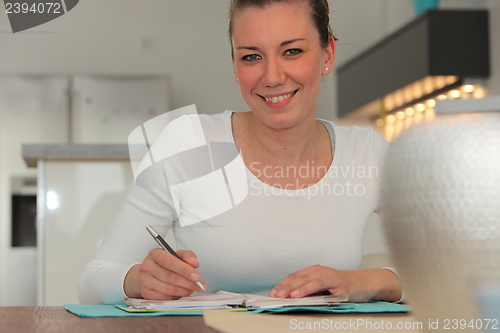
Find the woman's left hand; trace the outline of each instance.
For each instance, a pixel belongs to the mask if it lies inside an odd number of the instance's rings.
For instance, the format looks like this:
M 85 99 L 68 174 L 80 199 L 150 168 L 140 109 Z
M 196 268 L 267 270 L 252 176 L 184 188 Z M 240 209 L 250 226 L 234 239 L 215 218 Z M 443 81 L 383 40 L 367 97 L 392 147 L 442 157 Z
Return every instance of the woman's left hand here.
M 398 276 L 391 271 L 386 269 L 353 270 L 349 271 L 345 270 L 339 270 L 319 265 L 315 265 L 310 267 L 300 270 L 289 275 L 275 287 L 271 291 L 269 295 L 272 297 L 285 298 L 289 297 L 294 298 L 298 298 L 319 292 L 327 290 L 333 295 L 348 295 L 349 302 L 365 302 L 373 300 L 397 301 L 401 298 L 402 287 Z

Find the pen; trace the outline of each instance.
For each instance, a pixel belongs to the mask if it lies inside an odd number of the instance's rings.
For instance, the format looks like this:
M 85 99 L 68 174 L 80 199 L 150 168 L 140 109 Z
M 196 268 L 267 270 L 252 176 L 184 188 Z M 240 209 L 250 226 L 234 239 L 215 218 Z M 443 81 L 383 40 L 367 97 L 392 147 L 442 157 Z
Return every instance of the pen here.
M 163 249 L 182 261 L 185 262 L 182 258 L 180 258 L 177 254 L 159 234 L 149 225 L 146 228 L 151 235 L 156 241 Z M 206 290 L 200 282 L 194 282 L 204 291 Z

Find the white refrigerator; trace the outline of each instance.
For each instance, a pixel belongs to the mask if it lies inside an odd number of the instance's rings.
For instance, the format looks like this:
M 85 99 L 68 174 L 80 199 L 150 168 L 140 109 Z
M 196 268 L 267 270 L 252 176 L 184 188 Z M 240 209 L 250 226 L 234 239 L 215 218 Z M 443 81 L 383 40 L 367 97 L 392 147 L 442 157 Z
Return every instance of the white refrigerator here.
M 111 191 L 118 196 L 124 192 L 132 178 L 127 163 L 122 163 L 117 174 L 111 169 L 89 164 L 73 168 L 70 175 L 63 172 L 56 177 L 72 179 L 73 185 L 78 184 L 77 192 L 67 193 L 67 197 L 61 197 L 61 212 L 71 206 L 74 210 L 72 214 L 57 222 L 50 221 L 50 216 L 57 216 L 57 210 L 51 210 L 42 224 L 38 224 L 37 232 L 43 234 L 35 247 L 12 246 L 13 221 L 11 208 L 12 200 L 12 179 L 32 179 L 37 177 L 37 170 L 27 168 L 22 158 L 21 143 L 127 143 L 128 134 L 136 127 L 159 114 L 169 111 L 172 106 L 169 77 L 162 75 L 80 75 L 0 75 L 0 177 L 0 305 L 57 305 L 76 302 L 76 284 L 66 276 L 81 271 L 82 262 L 76 262 L 64 255 L 66 243 L 59 237 L 63 234 L 79 240 L 80 252 L 85 254 L 80 261 L 89 259 L 95 252 L 105 230 L 111 222 L 114 212 L 105 212 L 98 229 L 95 233 L 88 224 L 89 210 Z M 49 275 L 50 270 L 69 272 L 65 276 Z M 91 173 L 94 182 L 81 181 Z M 39 251 L 47 247 L 50 243 L 50 251 Z

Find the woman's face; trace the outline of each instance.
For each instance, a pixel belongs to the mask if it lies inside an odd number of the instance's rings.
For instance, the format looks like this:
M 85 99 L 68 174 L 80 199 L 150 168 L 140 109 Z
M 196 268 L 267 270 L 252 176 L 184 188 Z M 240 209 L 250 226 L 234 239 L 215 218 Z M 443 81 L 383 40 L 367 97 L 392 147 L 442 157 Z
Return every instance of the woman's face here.
M 293 127 L 306 119 L 314 119 L 322 75 L 329 74 L 333 65 L 335 44 L 332 38 L 326 49 L 321 46 L 318 32 L 313 23 L 307 1 L 291 3 L 278 3 L 262 8 L 250 7 L 238 12 L 234 18 L 232 40 L 234 52 L 233 66 L 236 80 L 239 85 L 243 99 L 260 121 L 270 127 L 277 129 Z

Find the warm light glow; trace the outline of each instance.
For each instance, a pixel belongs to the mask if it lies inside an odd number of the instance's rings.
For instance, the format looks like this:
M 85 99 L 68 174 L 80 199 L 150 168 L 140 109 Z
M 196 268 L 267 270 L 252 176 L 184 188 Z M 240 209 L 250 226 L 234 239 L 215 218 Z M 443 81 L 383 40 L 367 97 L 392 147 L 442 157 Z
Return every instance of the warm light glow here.
M 433 92 L 434 90 L 434 84 L 432 76 L 428 76 L 423 79 L 424 92 L 425 94 L 429 94 Z
M 450 85 L 456 82 L 459 79 L 455 76 L 447 76 L 445 79 L 447 85 Z
M 384 99 L 384 103 L 386 111 L 387 110 L 392 110 L 394 107 L 394 102 L 392 94 L 388 94 Z
M 483 98 L 487 95 L 486 94 L 485 88 L 479 85 L 480 86 L 476 86 L 475 90 L 474 88 L 473 97 L 476 98 Z
M 414 99 L 418 99 L 422 97 L 423 95 L 423 83 L 420 81 L 416 81 L 413 85 L 413 93 Z
M 427 109 L 425 113 L 425 121 L 429 121 L 435 118 L 435 113 L 433 109 Z
M 401 90 L 399 90 L 394 93 L 394 103 L 395 107 L 397 107 L 401 106 L 404 102 L 403 94 Z
M 434 119 L 436 117 L 434 111 L 437 101 L 460 99 L 464 100 L 472 98 L 482 98 L 487 95 L 486 89 L 479 84 L 464 84 L 457 88 L 451 89 L 454 85 L 456 86 L 460 79 L 458 76 L 446 75 L 448 76 L 428 76 L 387 94 L 383 99 L 383 110 L 386 115 L 385 118 L 380 118 L 374 121 L 376 126 L 382 129 L 387 140 L 390 142 L 398 136 L 400 132 L 416 124 Z M 439 91 L 442 93 L 438 96 L 434 95 Z M 399 109 L 400 111 L 394 112 Z
M 415 112 L 415 115 L 412 117 L 414 125 L 415 124 L 417 124 L 421 122 L 423 118 L 423 113 L 421 112 Z
M 438 90 L 444 88 L 446 84 L 445 82 L 445 78 L 442 76 L 437 76 L 436 75 L 434 84 L 437 91 Z
M 414 100 L 414 96 L 413 94 L 412 87 L 409 85 L 405 87 L 404 90 L 403 95 L 404 93 L 404 101 L 407 103 L 409 103 Z
M 396 117 L 393 115 L 388 115 L 386 118 L 386 122 L 392 124 L 396 122 Z
M 452 90 L 450 93 L 450 96 L 453 98 L 459 98 L 460 96 L 460 91 L 456 90 Z
M 464 87 L 464 91 L 468 93 L 469 93 L 473 92 L 474 88 L 474 86 L 472 85 L 465 85 Z

